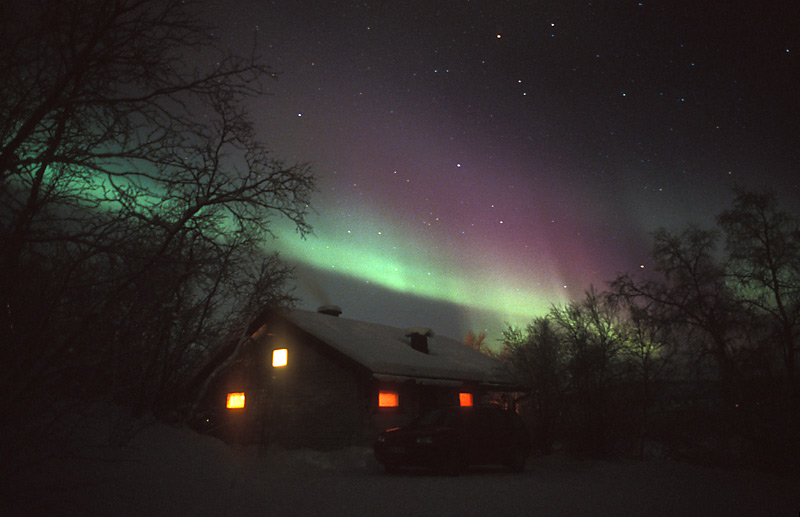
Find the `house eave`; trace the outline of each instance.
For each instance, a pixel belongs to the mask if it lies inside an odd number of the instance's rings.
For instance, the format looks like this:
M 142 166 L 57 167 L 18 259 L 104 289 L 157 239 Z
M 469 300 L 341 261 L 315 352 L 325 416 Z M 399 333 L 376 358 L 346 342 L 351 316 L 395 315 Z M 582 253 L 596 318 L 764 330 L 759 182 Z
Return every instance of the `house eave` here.
M 493 389 L 500 391 L 518 391 L 518 386 L 501 382 L 483 381 L 468 379 L 453 379 L 430 377 L 401 375 L 386 373 L 373 373 L 372 378 L 377 381 L 382 382 L 402 384 L 407 383 L 413 383 L 418 385 L 448 387 L 461 387 L 467 385 L 477 385 L 484 388 Z
M 417 377 L 401 375 L 381 373 L 376 373 L 371 376 L 372 378 L 378 381 L 383 382 L 396 383 L 401 384 L 411 382 L 417 384 L 435 386 L 458 387 L 463 386 L 466 381 L 460 380 L 422 377 Z

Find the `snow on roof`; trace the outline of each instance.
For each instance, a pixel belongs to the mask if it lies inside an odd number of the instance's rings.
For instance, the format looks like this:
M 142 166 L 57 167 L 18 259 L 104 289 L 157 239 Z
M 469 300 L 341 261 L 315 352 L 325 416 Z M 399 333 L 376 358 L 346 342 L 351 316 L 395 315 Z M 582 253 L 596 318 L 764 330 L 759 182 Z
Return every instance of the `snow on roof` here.
M 500 362 L 448 337 L 435 335 L 428 337 L 428 354 L 418 351 L 409 346 L 408 330 L 333 316 L 317 312 L 294 309 L 286 313 L 287 320 L 369 369 L 378 378 L 385 378 L 446 379 L 494 384 L 511 384 L 511 379 Z

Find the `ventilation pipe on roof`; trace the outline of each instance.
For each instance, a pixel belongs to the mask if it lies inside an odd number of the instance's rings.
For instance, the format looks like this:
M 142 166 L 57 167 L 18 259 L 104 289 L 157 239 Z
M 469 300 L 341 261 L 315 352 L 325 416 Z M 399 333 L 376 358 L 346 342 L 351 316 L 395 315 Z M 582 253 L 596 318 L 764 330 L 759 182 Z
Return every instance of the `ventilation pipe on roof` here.
M 413 349 L 426 354 L 429 354 L 428 341 L 427 337 L 431 337 L 434 335 L 432 330 L 428 328 L 416 327 L 418 328 L 410 328 L 406 330 L 405 336 L 410 339 L 410 345 Z
M 328 315 L 332 316 L 337 317 L 342 313 L 342 308 L 337 305 L 323 305 L 318 307 L 317 312 Z

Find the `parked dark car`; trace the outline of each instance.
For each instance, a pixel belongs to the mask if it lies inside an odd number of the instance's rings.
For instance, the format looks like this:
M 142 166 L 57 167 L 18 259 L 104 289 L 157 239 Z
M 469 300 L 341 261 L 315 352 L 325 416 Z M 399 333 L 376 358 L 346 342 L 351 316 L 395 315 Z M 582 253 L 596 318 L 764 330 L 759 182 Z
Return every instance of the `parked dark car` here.
M 391 473 L 401 467 L 411 466 L 435 468 L 454 474 L 462 471 L 473 465 L 501 465 L 512 471 L 519 472 L 523 470 L 531 448 L 529 435 L 521 419 L 515 412 L 498 407 L 452 407 L 436 409 L 423 414 L 407 426 L 382 431 L 374 445 L 375 458 Z

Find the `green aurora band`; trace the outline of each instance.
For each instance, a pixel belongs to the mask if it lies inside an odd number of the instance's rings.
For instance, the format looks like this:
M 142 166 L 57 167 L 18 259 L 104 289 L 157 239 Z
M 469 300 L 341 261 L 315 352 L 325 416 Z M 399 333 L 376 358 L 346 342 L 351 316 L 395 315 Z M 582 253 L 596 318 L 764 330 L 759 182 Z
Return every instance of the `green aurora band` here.
M 276 248 L 286 260 L 381 287 L 394 292 L 408 294 L 460 306 L 470 316 L 470 325 L 477 325 L 476 330 L 485 330 L 487 314 L 494 326 L 505 323 L 526 324 L 531 318 L 545 314 L 553 303 L 562 303 L 567 298 L 557 273 L 549 269 L 536 272 L 515 270 L 513 258 L 486 251 L 476 244 L 464 246 L 409 228 L 400 221 L 391 221 L 370 210 L 354 210 L 351 205 L 349 216 L 336 216 L 332 210 L 322 210 L 326 218 L 312 222 L 314 234 L 303 240 L 290 228 L 280 225 L 276 230 Z
M 461 313 L 467 316 L 469 329 L 498 331 L 506 322 L 522 326 L 535 317 L 545 314 L 553 303 L 561 303 L 567 300 L 559 273 L 551 268 L 541 268 L 538 260 L 536 271 L 520 271 L 511 250 L 488 252 L 486 243 L 478 237 L 461 241 L 455 240 L 442 230 L 422 231 L 401 216 L 386 213 L 356 201 L 348 203 L 347 215 L 340 215 L 342 207 L 324 206 L 317 210 L 318 216 L 312 223 L 315 233 L 302 240 L 288 221 L 276 220 L 273 232 L 277 239 L 264 245 L 265 250 L 277 251 L 288 261 L 383 288 L 393 292 L 411 295 L 458 306 Z M 105 201 L 100 205 L 105 209 L 112 209 L 117 199 L 106 178 L 88 172 L 74 177 L 66 176 L 61 181 L 76 180 L 87 197 Z M 137 201 L 143 211 L 157 211 L 166 209 L 165 201 L 148 188 L 137 185 Z

